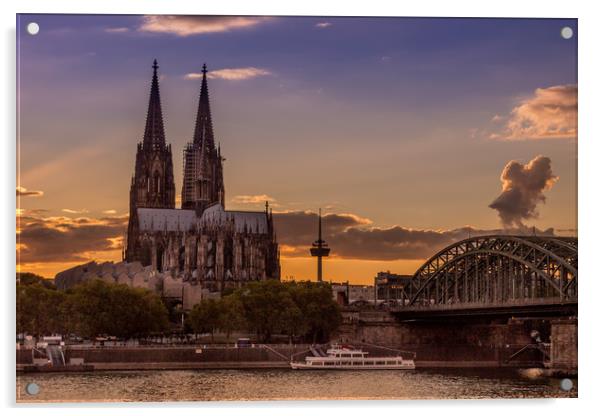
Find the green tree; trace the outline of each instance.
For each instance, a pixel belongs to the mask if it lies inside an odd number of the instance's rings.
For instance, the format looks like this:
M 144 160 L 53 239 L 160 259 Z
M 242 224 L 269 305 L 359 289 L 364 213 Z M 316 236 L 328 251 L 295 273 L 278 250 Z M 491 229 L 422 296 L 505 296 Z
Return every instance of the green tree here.
M 16 277 L 18 282 L 16 296 L 17 304 L 16 319 L 17 332 L 27 332 L 38 336 L 56 333 L 66 334 L 73 333 L 89 337 L 105 334 L 126 338 L 145 335 L 166 330 L 168 326 L 167 311 L 159 297 L 150 291 L 143 289 L 131 288 L 125 285 L 108 284 L 96 279 L 81 284 L 65 292 L 57 290 L 53 284 L 46 279 L 30 273 L 22 273 Z
M 47 279 L 39 275 L 33 273 L 27 272 L 17 272 L 16 275 L 17 283 L 21 285 L 25 285 L 38 284 L 42 285 L 45 289 L 57 289 L 52 279 Z
M 240 299 L 244 307 L 245 315 L 249 330 L 256 332 L 260 338 L 265 342 L 270 342 L 272 334 L 281 333 L 292 334 L 299 328 L 299 312 L 294 308 L 298 308 L 293 301 L 286 285 L 276 280 L 267 280 L 252 282 L 238 290 L 236 294 Z
M 314 343 L 318 340 L 324 341 L 328 339 L 331 332 L 335 330 L 340 324 L 341 320 L 341 315 L 339 307 L 335 300 L 333 299 L 331 286 L 327 283 L 303 282 L 293 282 L 287 284 L 292 297 L 295 303 L 299 308 L 304 319 L 305 336 Z
M 242 302 L 239 297 L 234 294 L 230 294 L 230 295 L 222 297 L 219 302 L 219 309 L 218 328 L 225 333 L 229 341 L 232 331 L 239 330 L 246 328 L 247 324 L 244 307 Z
M 79 285 L 71 290 L 68 297 L 70 310 L 74 317 L 74 332 L 89 337 L 105 334 L 126 338 L 145 336 L 153 333 L 165 331 L 168 326 L 168 313 L 160 298 L 155 294 L 145 289 L 131 288 L 125 285 L 108 284 L 99 280 L 95 279 Z
M 54 333 L 63 333 L 67 328 L 66 297 L 65 293 L 44 287 L 41 283 L 28 282 L 27 284 L 18 284 L 16 296 L 16 328 L 19 333 L 26 332 L 37 336 L 48 335 Z
M 283 300 L 283 303 L 281 313 L 281 325 L 280 330 L 289 336 L 289 340 L 296 336 L 304 335 L 308 328 L 307 321 L 304 316 L 302 310 L 299 308 L 290 295 Z
M 222 310 L 220 302 L 214 299 L 206 299 L 196 304 L 190 312 L 188 316 L 188 322 L 195 333 L 210 333 L 212 342 L 213 342 L 215 331 L 219 328 L 220 324 Z

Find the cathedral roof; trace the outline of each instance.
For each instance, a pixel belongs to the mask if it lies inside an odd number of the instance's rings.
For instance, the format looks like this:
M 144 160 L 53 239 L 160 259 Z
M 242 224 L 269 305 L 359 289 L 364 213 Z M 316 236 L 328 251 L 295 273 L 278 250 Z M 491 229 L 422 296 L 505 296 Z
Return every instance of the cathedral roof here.
M 215 224 L 225 224 L 228 222 L 234 221 L 235 231 L 241 233 L 246 231 L 247 232 L 255 234 L 268 234 L 269 232 L 267 216 L 265 212 L 237 211 L 226 211 L 221 204 L 214 204 L 206 209 L 203 213 L 200 220 L 202 225 Z
M 205 210 L 198 221 L 200 226 L 218 226 L 234 224 L 235 232 L 242 233 L 246 232 L 254 234 L 269 234 L 268 218 L 265 212 L 237 211 L 227 211 L 218 203 L 211 206 Z M 196 212 L 193 210 L 181 209 L 137 208 L 140 231 L 144 232 L 155 231 L 188 231 L 193 229 L 197 221 Z
M 137 210 L 139 222 L 139 227 L 141 231 L 186 231 L 191 229 L 194 227 L 196 220 L 196 213 L 194 210 L 172 209 L 148 208 L 138 208 Z

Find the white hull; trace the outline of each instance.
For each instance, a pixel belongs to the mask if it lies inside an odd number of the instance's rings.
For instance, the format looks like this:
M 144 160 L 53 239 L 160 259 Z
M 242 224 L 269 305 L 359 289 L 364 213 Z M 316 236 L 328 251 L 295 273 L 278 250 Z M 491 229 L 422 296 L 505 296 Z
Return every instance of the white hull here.
M 373 357 L 368 357 L 369 353 L 352 347 L 333 344 L 332 348 L 328 349 L 326 355 L 312 346 L 310 349 L 314 356 L 306 357 L 304 362 L 290 362 L 291 369 L 308 370 L 411 370 L 416 368 L 413 359 L 405 359 L 401 356 Z
M 415 369 L 415 365 L 413 361 L 407 361 L 402 364 L 390 364 L 386 365 L 378 364 L 337 364 L 322 365 L 316 364 L 309 364 L 305 362 L 291 362 L 290 364 L 292 369 L 309 370 L 334 370 L 332 369 L 341 370 L 411 370 Z

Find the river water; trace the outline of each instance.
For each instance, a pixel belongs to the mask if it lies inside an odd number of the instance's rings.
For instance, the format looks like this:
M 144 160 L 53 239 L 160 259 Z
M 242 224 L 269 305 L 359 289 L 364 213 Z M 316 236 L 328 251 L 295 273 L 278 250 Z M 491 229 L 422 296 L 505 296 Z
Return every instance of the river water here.
M 137 371 L 70 373 L 23 374 L 17 376 L 17 402 L 64 402 L 167 401 L 266 400 L 402 399 L 519 398 L 577 397 L 577 381 L 573 379 L 574 388 L 568 392 L 561 391 L 559 379 L 542 376 L 539 370 L 459 369 L 448 370 L 374 371 L 296 371 L 284 369 L 266 370 L 193 370 L 171 371 Z M 28 395 L 25 391 L 25 385 L 34 382 L 41 388 L 37 395 Z

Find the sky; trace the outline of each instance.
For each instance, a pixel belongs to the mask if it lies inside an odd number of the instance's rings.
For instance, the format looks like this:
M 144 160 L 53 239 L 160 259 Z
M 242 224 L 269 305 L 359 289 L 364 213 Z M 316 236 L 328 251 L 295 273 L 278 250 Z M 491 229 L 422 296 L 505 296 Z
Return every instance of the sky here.
M 331 257 L 324 261 L 325 279 L 370 284 L 379 270 L 411 275 L 430 256 L 452 242 L 474 235 L 504 232 L 577 235 L 577 21 L 573 19 L 488 19 L 307 17 L 18 15 L 18 121 L 17 246 L 18 270 L 54 277 L 57 272 L 87 261 L 119 261 L 128 212 L 129 183 L 133 174 L 136 145 L 143 137 L 153 58 L 158 60 L 166 140 L 172 144 L 177 193 L 182 183 L 182 148 L 192 138 L 203 63 L 207 63 L 214 130 L 225 159 L 226 209 L 261 210 L 268 199 L 275 212 L 283 279 L 315 279 L 315 259 L 310 258 L 308 248 L 317 235 L 317 209 L 323 209 L 325 237 L 331 248 Z M 34 20 L 41 28 L 35 37 L 26 33 L 26 25 Z M 571 40 L 560 36 L 563 27 L 573 28 Z

